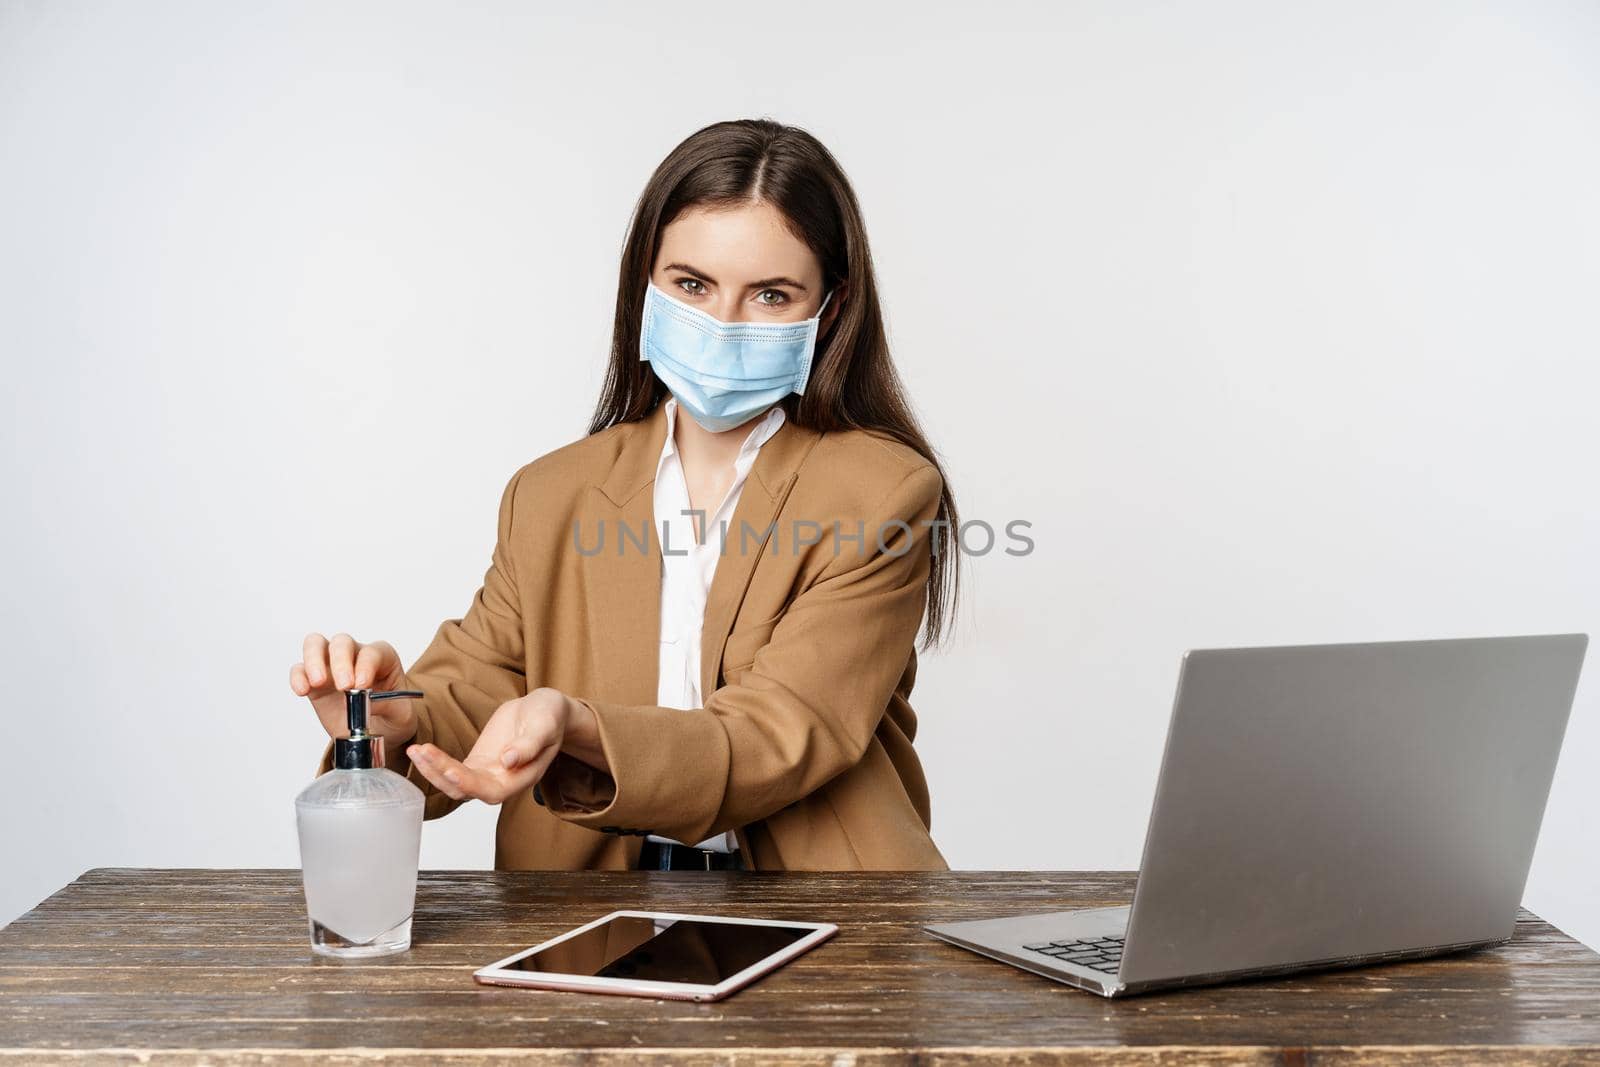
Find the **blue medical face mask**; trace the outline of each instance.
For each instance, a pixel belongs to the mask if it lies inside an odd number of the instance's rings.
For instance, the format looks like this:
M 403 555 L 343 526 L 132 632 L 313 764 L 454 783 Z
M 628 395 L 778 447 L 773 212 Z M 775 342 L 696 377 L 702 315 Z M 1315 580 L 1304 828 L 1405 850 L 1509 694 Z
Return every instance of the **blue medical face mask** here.
M 776 323 L 726 323 L 678 301 L 652 283 L 648 282 L 640 335 L 640 359 L 651 362 L 654 371 L 693 420 L 708 431 L 719 432 L 735 428 L 762 413 L 790 393 L 802 393 L 808 380 L 821 315 L 831 297 L 830 289 L 816 315 L 803 321 Z

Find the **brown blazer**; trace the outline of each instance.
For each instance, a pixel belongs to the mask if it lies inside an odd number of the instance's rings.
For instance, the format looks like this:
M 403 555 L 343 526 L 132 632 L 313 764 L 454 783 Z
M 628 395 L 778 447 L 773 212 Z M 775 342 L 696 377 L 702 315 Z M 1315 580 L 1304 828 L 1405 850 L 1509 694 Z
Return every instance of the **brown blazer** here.
M 417 738 L 463 758 L 496 707 L 542 685 L 559 689 L 592 707 L 611 772 L 599 772 L 565 753 L 558 756 L 536 790 L 503 803 L 496 834 L 497 869 L 631 869 L 646 833 L 656 832 L 690 843 L 731 828 L 750 866 L 760 869 L 946 869 L 931 836 L 928 788 L 912 745 L 917 721 L 908 700 L 915 674 L 914 640 L 921 622 L 941 480 L 936 469 L 911 448 L 862 430 L 821 434 L 787 422 L 762 446 L 730 523 L 704 615 L 701 675 L 705 709 L 685 711 L 655 705 L 661 577 L 659 526 L 653 521 L 653 483 L 667 424 L 660 404 L 647 419 L 601 431 L 522 466 L 504 489 L 491 565 L 464 618 L 445 621 L 406 675 L 419 691 Z M 413 766 L 407 776 L 426 792 L 426 817 L 442 817 L 459 803 L 439 792 Z

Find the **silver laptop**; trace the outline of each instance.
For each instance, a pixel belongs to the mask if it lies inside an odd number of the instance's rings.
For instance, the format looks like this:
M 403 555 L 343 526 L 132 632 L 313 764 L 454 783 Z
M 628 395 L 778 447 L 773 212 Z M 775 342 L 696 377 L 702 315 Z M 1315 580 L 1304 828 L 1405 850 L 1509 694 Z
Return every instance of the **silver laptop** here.
M 1189 651 L 1184 658 L 1132 905 L 939 924 L 925 928 L 939 938 L 1057 981 L 1110 997 L 1162 988 L 1438 954 L 1505 941 L 1512 932 L 1587 645 L 1587 634 L 1552 635 Z M 1072 817 L 1095 818 L 1094 810 L 1077 806 Z

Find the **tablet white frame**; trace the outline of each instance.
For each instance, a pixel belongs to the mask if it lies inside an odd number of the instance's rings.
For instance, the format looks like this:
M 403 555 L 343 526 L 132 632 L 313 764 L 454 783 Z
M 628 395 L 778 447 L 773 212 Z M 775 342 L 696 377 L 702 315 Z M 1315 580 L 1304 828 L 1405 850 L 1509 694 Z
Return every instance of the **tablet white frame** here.
M 743 918 L 624 909 L 612 912 L 558 936 L 490 964 L 473 973 L 475 981 L 485 984 L 638 996 L 675 1000 L 714 1001 L 725 997 L 810 950 L 837 932 L 836 924 Z M 802 938 L 714 985 L 509 970 L 508 964 L 580 935 L 613 920 L 628 917 L 681 921 L 696 921 L 809 930 Z

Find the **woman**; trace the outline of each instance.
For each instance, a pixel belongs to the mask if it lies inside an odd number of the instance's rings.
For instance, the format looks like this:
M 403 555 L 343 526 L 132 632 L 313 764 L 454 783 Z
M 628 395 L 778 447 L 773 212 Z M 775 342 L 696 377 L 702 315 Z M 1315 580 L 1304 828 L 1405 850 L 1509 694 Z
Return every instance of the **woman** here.
M 937 459 L 916 423 L 890 360 L 863 221 L 854 194 L 834 158 L 807 132 L 765 120 L 716 123 L 687 138 L 657 168 L 638 203 L 622 256 L 610 366 L 588 437 L 522 466 L 504 488 L 491 567 L 464 618 L 446 621 L 409 671 L 389 644 L 310 634 L 290 675 L 293 692 L 309 698 L 331 737 L 343 736 L 345 688 L 414 689 L 425 695 L 373 703 L 392 766 L 424 789 L 430 819 L 473 797 L 498 805 L 497 868 L 943 869 L 946 863 L 929 835 L 929 793 L 913 744 L 914 641 L 925 614 L 925 643 L 937 642 L 954 606 L 957 552 L 938 550 L 957 513 Z

